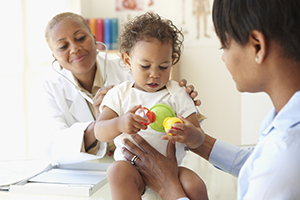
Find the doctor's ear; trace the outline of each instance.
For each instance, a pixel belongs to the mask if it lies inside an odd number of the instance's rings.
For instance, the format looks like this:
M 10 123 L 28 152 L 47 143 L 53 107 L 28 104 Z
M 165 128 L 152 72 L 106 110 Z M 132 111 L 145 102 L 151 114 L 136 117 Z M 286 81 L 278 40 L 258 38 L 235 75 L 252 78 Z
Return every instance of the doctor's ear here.
M 131 69 L 131 60 L 129 55 L 125 52 L 121 54 L 122 59 L 124 63 L 128 69 Z
M 256 30 L 254 30 L 250 32 L 249 39 L 250 43 L 253 47 L 253 54 L 255 59 L 253 59 L 257 64 L 261 64 L 265 58 L 267 54 L 267 43 L 265 37 L 265 36 L 263 33 Z

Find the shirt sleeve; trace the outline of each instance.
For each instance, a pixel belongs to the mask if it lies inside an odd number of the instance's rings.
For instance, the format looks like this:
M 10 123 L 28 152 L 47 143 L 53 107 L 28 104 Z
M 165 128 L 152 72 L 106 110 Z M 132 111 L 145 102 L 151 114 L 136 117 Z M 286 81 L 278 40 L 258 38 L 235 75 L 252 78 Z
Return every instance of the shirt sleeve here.
M 281 133 L 283 137 L 278 137 L 274 131 L 273 133 L 273 137 L 268 139 L 264 144 L 257 147 L 260 151 L 255 151 L 255 156 L 251 157 L 251 166 L 247 166 L 247 169 L 243 169 L 243 170 L 239 177 L 239 186 L 240 184 L 239 192 L 244 200 L 253 200 L 270 199 L 274 200 L 299 199 L 300 193 L 299 187 L 300 185 L 300 171 L 299 167 L 300 163 L 299 155 L 300 145 L 299 140 L 291 137 L 287 137 L 288 134 L 285 132 Z M 299 132 L 295 133 L 299 135 Z
M 113 87 L 115 88 L 110 89 L 104 97 L 102 102 L 99 108 L 100 112 L 101 113 L 106 105 L 108 107 L 118 114 L 118 116 L 124 115 L 121 113 L 121 109 L 122 101 L 121 101 L 123 97 L 122 96 L 122 90 L 120 90 L 120 85 L 118 86 Z
M 176 200 L 189 200 L 189 198 L 185 197 L 183 197 L 178 199 Z
M 94 142 L 88 150 L 87 152 L 85 149 L 85 140 L 83 139 L 81 150 L 81 152 L 86 153 L 93 154 L 94 156 L 97 152 L 99 148 L 100 144 L 101 143 L 97 140 Z
M 233 175 L 237 177 L 241 168 L 245 162 L 251 154 L 254 148 L 253 147 L 245 148 L 241 148 L 237 146 L 224 142 L 218 139 L 215 143 L 210 155 L 209 162 L 215 166 L 215 167 Z

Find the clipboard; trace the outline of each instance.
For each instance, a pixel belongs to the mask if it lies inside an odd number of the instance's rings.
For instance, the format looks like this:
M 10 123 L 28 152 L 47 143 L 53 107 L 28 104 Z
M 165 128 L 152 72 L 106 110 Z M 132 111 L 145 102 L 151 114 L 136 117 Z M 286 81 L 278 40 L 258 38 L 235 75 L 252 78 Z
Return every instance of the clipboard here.
M 53 195 L 68 196 L 90 197 L 93 194 L 107 183 L 106 171 L 110 163 L 77 163 L 79 164 L 61 165 L 52 165 L 52 167 L 41 172 L 23 181 L 16 184 L 10 185 L 9 189 L 10 193 L 21 194 Z

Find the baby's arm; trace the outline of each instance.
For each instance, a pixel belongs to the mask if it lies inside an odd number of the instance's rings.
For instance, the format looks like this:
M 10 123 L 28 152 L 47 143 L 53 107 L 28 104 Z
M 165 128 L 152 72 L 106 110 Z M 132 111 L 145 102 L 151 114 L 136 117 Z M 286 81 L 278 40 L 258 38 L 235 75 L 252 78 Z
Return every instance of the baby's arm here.
M 178 119 L 179 118 L 182 120 L 183 124 L 180 123 L 176 123 L 172 126 L 177 129 L 169 129 L 168 132 L 172 134 L 172 136 L 168 135 L 163 136 L 162 139 L 166 140 L 175 141 L 182 143 L 185 143 L 189 148 L 193 149 L 199 147 L 203 142 L 205 138 L 205 135 L 199 124 L 196 114 L 195 112 L 185 119 L 182 116 L 178 115 Z
M 146 129 L 147 127 L 141 123 L 139 122 L 147 122 L 147 119 L 144 118 L 138 115 L 134 114 L 137 109 L 141 107 L 142 106 L 135 106 L 122 116 L 119 117 L 118 114 L 108 107 L 106 105 L 98 118 L 94 128 L 94 131 L 96 139 L 103 142 L 108 142 L 112 140 L 124 132 L 124 133 L 133 134 L 137 133 L 141 129 Z

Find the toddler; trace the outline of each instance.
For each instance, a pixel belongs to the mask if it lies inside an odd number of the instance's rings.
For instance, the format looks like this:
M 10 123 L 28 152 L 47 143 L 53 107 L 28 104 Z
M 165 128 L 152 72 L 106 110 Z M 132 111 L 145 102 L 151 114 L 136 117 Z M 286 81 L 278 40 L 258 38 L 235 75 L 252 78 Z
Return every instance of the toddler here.
M 98 118 L 95 127 L 95 135 L 97 139 L 103 142 L 108 142 L 114 140 L 116 147 L 114 157 L 116 161 L 109 166 L 107 174 L 108 179 L 114 200 L 120 199 L 124 200 L 129 199 L 141 199 L 141 195 L 145 193 L 145 185 L 142 177 L 135 165 L 125 160 L 121 150 L 123 146 L 122 142 L 125 137 L 130 139 L 130 134 L 139 134 L 143 137 L 162 154 L 166 155 L 167 141 L 160 138 L 167 134 L 164 132 L 157 132 L 143 124 L 148 122 L 148 119 L 136 114 L 135 111 L 142 106 L 149 108 L 158 103 L 163 103 L 171 107 L 184 123 L 175 127 L 180 129 L 176 131 L 181 143 L 176 142 L 176 156 L 179 165 L 185 155 L 184 145 L 189 146 L 189 142 L 199 141 L 199 146 L 204 140 L 198 130 L 199 124 L 196 114 L 197 111 L 192 100 L 186 92 L 185 89 L 180 87 L 177 82 L 170 80 L 171 67 L 178 62 L 180 58 L 183 39 L 183 35 L 170 20 L 163 19 L 157 14 L 146 13 L 133 19 L 125 24 L 123 32 L 119 38 L 120 51 L 122 59 L 126 66 L 131 70 L 134 81 L 125 82 L 113 88 L 106 94 L 100 107 L 101 114 Z M 178 175 L 185 192 L 190 199 L 208 199 L 205 185 L 201 178 L 194 172 L 184 167 L 179 167 Z

